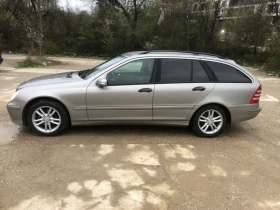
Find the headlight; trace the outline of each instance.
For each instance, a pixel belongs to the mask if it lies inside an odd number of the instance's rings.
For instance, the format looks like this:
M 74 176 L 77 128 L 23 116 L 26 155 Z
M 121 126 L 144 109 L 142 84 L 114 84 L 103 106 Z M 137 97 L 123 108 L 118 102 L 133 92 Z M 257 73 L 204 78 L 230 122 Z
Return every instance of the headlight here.
M 16 91 L 13 95 L 12 94 L 11 101 L 18 95 L 19 91 L 20 90 Z

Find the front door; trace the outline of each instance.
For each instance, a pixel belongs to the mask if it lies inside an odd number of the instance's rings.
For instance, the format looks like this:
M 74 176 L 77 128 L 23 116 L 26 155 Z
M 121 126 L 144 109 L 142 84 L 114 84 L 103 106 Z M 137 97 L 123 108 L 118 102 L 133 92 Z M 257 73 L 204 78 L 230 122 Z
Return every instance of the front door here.
M 87 105 L 87 109 L 89 120 L 152 120 L 152 103 L 154 91 L 154 83 L 153 79 L 154 65 L 154 59 L 141 59 L 128 62 L 125 64 L 101 76 L 89 85 L 86 96 Z M 96 81 L 102 78 L 107 79 L 107 86 L 101 88 L 96 85 Z
M 207 74 L 203 68 L 198 60 L 161 58 L 160 71 L 157 76 L 157 80 L 155 86 L 155 90 L 153 102 L 153 120 L 186 120 L 188 115 L 190 111 L 193 107 L 213 90 L 215 83 L 211 83 Z

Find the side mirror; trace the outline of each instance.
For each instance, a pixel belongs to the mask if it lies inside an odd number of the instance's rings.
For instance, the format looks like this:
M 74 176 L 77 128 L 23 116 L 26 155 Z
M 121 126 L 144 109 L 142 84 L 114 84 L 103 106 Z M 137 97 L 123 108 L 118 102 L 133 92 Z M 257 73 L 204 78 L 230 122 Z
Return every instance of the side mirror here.
M 98 81 L 97 79 L 96 85 L 101 88 L 108 86 L 107 85 L 107 79 L 99 79 Z

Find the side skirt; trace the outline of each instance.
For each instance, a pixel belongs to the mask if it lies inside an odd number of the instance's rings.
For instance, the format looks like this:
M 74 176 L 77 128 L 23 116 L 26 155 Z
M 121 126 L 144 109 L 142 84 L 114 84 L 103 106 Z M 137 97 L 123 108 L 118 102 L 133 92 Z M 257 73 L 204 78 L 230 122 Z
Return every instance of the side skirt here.
M 189 125 L 189 121 L 163 121 L 158 120 L 154 121 L 133 121 L 122 120 L 118 121 L 72 121 L 72 125 L 74 126 L 85 125 L 158 125 L 175 126 L 187 126 Z

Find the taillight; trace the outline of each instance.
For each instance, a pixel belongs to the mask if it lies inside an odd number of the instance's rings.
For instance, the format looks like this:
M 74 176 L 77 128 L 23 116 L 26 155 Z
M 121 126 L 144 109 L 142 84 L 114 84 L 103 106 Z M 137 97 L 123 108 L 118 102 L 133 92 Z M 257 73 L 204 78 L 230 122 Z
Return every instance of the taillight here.
M 260 85 L 254 94 L 250 101 L 250 104 L 258 104 L 261 96 L 262 86 Z

